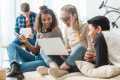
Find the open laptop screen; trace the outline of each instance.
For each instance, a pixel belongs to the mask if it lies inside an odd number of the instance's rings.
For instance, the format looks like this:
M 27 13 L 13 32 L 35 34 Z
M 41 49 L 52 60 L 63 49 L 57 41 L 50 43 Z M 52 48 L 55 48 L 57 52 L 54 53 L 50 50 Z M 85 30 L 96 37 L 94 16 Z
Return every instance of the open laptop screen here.
M 38 39 L 38 45 L 41 46 L 41 50 L 43 50 L 46 55 L 68 55 L 68 53 L 65 49 L 64 45 L 61 39 L 62 38 L 55 37 L 57 38 L 48 38 Z

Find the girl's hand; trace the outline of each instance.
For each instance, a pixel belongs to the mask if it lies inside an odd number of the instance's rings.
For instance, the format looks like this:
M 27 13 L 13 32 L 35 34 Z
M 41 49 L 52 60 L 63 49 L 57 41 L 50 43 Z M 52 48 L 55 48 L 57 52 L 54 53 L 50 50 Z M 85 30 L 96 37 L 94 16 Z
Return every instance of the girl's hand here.
M 45 35 L 41 33 L 42 34 L 37 35 L 37 38 L 40 39 L 47 38 L 47 36 L 45 36 Z
M 47 36 L 43 35 L 39 37 L 41 38 L 39 39 L 47 38 Z
M 24 35 L 20 35 L 19 38 L 21 42 L 26 43 L 28 40 Z
M 84 57 L 85 61 L 91 62 L 95 60 L 96 58 L 96 53 L 90 52 L 86 52 Z
M 31 52 L 35 54 L 38 53 L 39 53 L 41 47 L 39 46 L 33 46 L 30 50 Z

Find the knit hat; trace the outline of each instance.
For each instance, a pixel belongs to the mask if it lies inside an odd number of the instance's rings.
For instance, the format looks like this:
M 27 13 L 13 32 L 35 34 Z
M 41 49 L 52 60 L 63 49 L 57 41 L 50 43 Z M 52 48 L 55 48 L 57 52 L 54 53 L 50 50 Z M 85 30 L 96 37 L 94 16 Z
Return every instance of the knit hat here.
M 92 24 L 97 26 L 101 26 L 101 27 L 103 31 L 110 30 L 110 23 L 107 17 L 103 16 L 96 16 L 94 17 L 86 22 L 88 22 L 88 24 Z

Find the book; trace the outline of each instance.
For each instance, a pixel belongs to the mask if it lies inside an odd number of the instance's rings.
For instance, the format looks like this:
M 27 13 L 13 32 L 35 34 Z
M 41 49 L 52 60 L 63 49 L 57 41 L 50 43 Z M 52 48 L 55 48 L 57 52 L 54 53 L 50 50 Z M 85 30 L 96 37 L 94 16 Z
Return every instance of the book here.
M 25 36 L 27 38 L 31 38 L 33 36 L 32 31 L 32 29 L 30 28 L 21 28 L 20 30 L 20 34 Z

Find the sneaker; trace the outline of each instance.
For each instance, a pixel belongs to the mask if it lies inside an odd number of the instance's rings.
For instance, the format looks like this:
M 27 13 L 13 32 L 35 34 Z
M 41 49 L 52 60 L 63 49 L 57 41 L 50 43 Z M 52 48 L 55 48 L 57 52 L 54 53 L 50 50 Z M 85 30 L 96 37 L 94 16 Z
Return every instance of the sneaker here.
M 24 76 L 23 73 L 20 73 L 16 75 L 17 80 L 24 80 Z
M 48 71 L 49 75 L 53 76 L 54 78 L 58 78 L 65 75 L 66 74 L 68 74 L 68 71 L 64 70 L 61 70 L 57 68 L 50 68 Z
M 37 72 L 41 74 L 42 75 L 48 75 L 48 67 L 43 66 L 39 66 L 37 69 Z
M 11 66 L 10 64 L 11 68 L 9 72 L 8 71 L 7 77 L 15 77 L 19 80 L 23 80 L 24 78 L 24 76 L 20 69 L 20 65 L 18 63 L 14 62 L 12 64 L 11 62 Z

